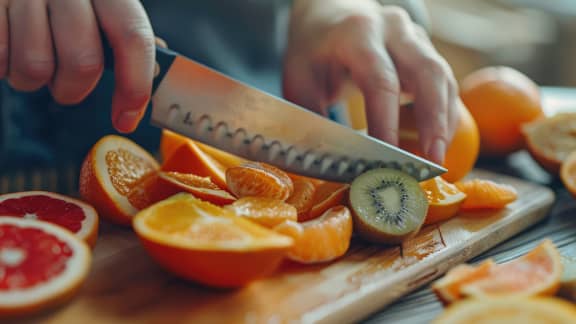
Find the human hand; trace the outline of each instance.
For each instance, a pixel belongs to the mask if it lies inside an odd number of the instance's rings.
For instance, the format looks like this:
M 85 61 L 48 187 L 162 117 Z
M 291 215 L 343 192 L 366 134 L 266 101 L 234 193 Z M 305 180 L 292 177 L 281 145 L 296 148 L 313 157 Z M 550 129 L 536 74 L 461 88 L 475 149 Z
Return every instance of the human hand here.
M 115 70 L 115 88 L 112 103 L 113 126 L 120 132 L 130 132 L 134 130 L 142 117 L 150 97 L 155 63 L 154 36 L 150 23 L 139 0 L 0 0 L 0 78 L 6 78 L 12 87 L 21 91 L 33 91 L 47 85 L 56 101 L 65 105 L 79 103 L 94 89 L 103 72 L 103 52 L 100 28 L 107 38 L 114 52 Z
M 356 84 L 364 96 L 369 134 L 394 145 L 398 145 L 399 98 L 401 90 L 413 94 L 422 151 L 436 163 L 443 163 L 447 146 L 453 136 L 458 118 L 458 93 L 457 84 L 447 63 L 436 51 L 422 28 L 411 21 L 407 13 L 399 7 L 381 5 L 374 0 L 295 0 L 292 12 L 288 48 L 285 57 L 283 87 L 284 95 L 287 99 L 324 115 L 327 108 L 338 100 L 346 83 L 350 80 Z

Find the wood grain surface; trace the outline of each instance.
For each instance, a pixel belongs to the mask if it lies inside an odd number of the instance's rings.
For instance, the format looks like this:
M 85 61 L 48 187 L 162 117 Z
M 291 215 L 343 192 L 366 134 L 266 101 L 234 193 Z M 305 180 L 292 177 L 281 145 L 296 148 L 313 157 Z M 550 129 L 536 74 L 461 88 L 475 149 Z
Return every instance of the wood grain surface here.
M 555 198 L 553 191 L 537 184 L 487 171 L 475 170 L 470 176 L 491 179 L 514 186 L 518 190 L 519 199 L 501 211 L 464 213 L 438 226 L 426 226 L 416 237 L 399 246 L 390 247 L 367 244 L 355 239 L 348 253 L 336 262 L 321 265 L 305 266 L 286 263 L 274 276 L 254 283 L 240 290 L 214 290 L 181 280 L 165 272 L 150 259 L 131 230 L 104 223 L 94 252 L 94 260 L 91 274 L 79 294 L 62 307 L 29 319 L 19 319 L 18 323 L 30 322 L 49 323 L 301 323 L 345 323 L 362 320 L 401 297 L 438 277 L 454 265 L 467 261 L 534 224 L 545 217 Z

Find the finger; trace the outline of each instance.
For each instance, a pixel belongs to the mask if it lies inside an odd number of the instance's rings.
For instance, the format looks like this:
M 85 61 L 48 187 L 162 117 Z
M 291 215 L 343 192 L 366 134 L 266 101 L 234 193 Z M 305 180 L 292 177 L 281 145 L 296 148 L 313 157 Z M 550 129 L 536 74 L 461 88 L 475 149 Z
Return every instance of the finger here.
M 325 98 L 326 70 L 319 65 L 314 66 L 314 62 L 304 60 L 304 58 L 299 56 L 292 56 L 288 53 L 288 57 L 284 65 L 283 80 L 283 95 L 287 100 L 317 113 L 323 116 L 327 116 L 327 103 Z
M 114 127 L 121 132 L 131 132 L 136 128 L 144 113 L 150 98 L 155 64 L 155 40 L 152 28 L 140 1 L 136 0 L 101 0 L 93 2 L 98 19 L 105 34 L 113 50 L 114 56 L 115 89 L 112 104 L 112 115 Z
M 54 67 L 54 58 L 46 5 L 44 1 L 11 1 L 9 9 L 10 48 L 11 52 L 8 74 L 8 81 L 15 89 L 23 91 L 31 91 L 36 90 L 47 84 L 53 75 Z
M 449 138 L 449 111 L 455 102 L 455 83 L 445 62 L 429 43 L 422 40 L 408 16 L 400 11 L 392 11 L 386 14 L 387 29 L 387 46 L 402 76 L 402 84 L 414 94 L 416 114 L 419 131 L 421 148 L 428 158 L 437 163 L 443 163 Z
M 55 100 L 62 104 L 75 104 L 83 100 L 96 85 L 103 72 L 103 59 L 101 41 L 96 18 L 90 0 L 54 0 L 49 3 L 50 20 L 57 56 L 57 68 L 55 77 L 51 85 L 51 91 Z
M 9 51 L 10 40 L 9 37 L 8 14 L 8 9 L 6 1 L 0 1 L 0 79 L 6 77 L 8 69 Z
M 165 40 L 161 38 L 156 36 L 155 39 L 155 44 L 160 47 L 164 48 L 168 48 L 168 46 Z

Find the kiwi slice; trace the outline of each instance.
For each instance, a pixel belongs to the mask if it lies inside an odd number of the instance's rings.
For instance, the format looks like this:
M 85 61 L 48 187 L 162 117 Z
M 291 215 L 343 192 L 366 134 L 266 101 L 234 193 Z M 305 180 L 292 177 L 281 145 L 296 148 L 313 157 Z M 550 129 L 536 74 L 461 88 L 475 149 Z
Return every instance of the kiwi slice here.
M 379 243 L 396 244 L 417 233 L 423 224 L 428 208 L 428 201 L 417 180 L 406 173 L 395 169 L 383 168 L 370 170 L 358 176 L 351 184 L 349 198 L 354 217 L 354 227 L 357 233 L 366 240 Z

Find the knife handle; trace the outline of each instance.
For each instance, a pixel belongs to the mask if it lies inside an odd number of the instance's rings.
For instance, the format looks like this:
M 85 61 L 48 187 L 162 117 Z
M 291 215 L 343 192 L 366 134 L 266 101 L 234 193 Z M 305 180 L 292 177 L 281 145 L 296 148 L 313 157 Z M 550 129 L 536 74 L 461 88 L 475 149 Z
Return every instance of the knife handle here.
M 161 82 L 177 56 L 179 56 L 179 54 L 169 49 L 158 46 L 155 47 L 156 55 L 156 64 L 154 80 L 153 81 L 152 93 L 153 95 L 158 86 Z M 102 40 L 104 59 L 104 68 L 110 72 L 114 73 L 114 57 L 113 50 L 108 41 L 104 35 L 102 35 Z

